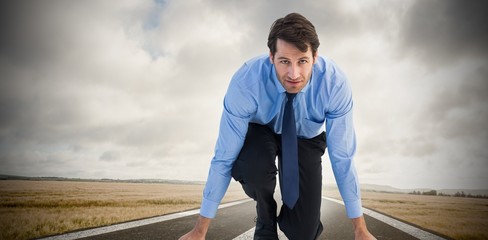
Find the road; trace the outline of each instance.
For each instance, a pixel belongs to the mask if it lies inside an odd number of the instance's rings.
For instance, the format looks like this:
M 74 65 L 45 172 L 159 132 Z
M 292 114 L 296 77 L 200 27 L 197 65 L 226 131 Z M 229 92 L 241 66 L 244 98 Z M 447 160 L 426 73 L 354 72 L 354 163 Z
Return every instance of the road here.
M 130 240 L 137 239 L 141 240 L 150 239 L 172 240 L 177 239 L 191 229 L 194 224 L 199 210 L 194 210 L 185 212 L 114 225 L 106 227 L 92 229 L 44 238 L 44 240 L 64 240 L 73 239 L 96 240 Z M 213 220 L 207 235 L 207 239 L 237 240 L 252 239 L 253 229 L 255 225 L 255 202 L 250 199 L 222 205 L 219 210 L 217 218 Z M 399 240 L 422 239 L 443 239 L 443 238 L 367 209 L 363 209 L 366 221 L 370 232 L 378 239 L 394 239 Z M 344 207 L 340 201 L 324 197 L 323 198 L 321 211 L 322 215 L 321 220 L 324 225 L 324 230 L 319 239 L 354 239 L 352 228 L 351 221 L 346 217 Z M 286 239 L 281 232 L 280 239 Z

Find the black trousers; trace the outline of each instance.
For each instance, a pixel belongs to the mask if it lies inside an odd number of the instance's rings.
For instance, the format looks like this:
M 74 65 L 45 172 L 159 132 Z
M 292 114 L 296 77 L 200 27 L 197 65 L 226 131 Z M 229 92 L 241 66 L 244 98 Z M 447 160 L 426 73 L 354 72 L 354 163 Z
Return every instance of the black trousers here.
M 289 209 L 286 205 L 282 205 L 280 215 L 276 217 L 277 205 L 273 197 L 276 184 L 276 176 L 277 172 L 281 173 L 276 166 L 275 160 L 278 156 L 278 166 L 281 166 L 281 135 L 276 134 L 266 126 L 250 123 L 243 147 L 232 169 L 232 176 L 235 180 L 240 182 L 246 194 L 257 202 L 257 222 L 269 226 L 278 224 L 280 228 L 290 240 L 301 239 L 301 240 L 316 239 L 320 234 L 323 228 L 320 219 L 322 180 L 322 173 L 321 158 L 326 148 L 325 132 L 311 139 L 298 139 L 299 174 L 300 178 L 299 191 L 299 198 L 293 209 Z M 255 236 L 259 235 L 257 224 Z

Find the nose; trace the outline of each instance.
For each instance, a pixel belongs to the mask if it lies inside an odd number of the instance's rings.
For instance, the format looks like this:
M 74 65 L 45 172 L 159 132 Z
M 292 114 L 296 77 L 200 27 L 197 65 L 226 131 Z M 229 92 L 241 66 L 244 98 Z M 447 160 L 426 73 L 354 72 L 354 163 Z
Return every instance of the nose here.
M 292 79 L 296 79 L 300 76 L 300 72 L 298 66 L 296 66 L 293 64 L 292 63 L 289 67 L 288 72 L 288 77 Z

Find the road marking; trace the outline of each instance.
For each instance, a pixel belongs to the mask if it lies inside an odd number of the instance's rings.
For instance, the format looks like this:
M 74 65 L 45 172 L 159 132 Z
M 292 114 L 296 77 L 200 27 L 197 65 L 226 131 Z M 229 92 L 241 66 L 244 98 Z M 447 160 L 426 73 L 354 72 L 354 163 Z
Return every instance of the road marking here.
M 254 227 L 249 230 L 233 239 L 234 240 L 253 240 L 254 235 L 255 227 Z M 278 227 L 278 236 L 279 240 L 288 240 L 288 239 L 280 229 Z
M 395 219 L 379 213 L 366 208 L 362 208 L 363 213 L 378 220 L 396 228 L 402 231 L 419 239 L 426 240 L 443 240 L 443 238 L 431 233 L 418 228 Z M 343 201 L 327 197 L 321 197 L 324 199 L 344 205 Z
M 426 240 L 442 240 L 445 239 L 438 236 L 423 230 L 402 222 L 392 218 L 371 210 L 364 208 L 362 208 L 363 213 L 374 218 L 378 220 L 394 227 L 410 235 L 419 239 Z M 253 228 L 240 235 L 232 240 L 252 240 L 253 238 L 255 228 Z M 323 196 L 323 199 L 338 203 L 344 205 L 343 201 Z M 286 236 L 278 228 L 278 236 L 280 240 L 287 240 Z
M 139 220 L 102 227 L 91 229 L 59 235 L 43 238 L 40 239 L 44 240 L 69 240 L 76 239 L 98 235 L 121 230 L 142 226 L 165 221 L 188 216 L 196 214 L 199 214 L 199 209 L 187 211 L 162 216 Z M 252 199 L 245 199 L 243 200 L 222 204 L 218 207 L 219 209 L 233 206 L 247 202 L 252 201 Z
M 70 240 L 93 236 L 117 231 L 151 224 L 165 221 L 197 214 L 199 213 L 199 209 L 198 209 L 156 217 L 123 223 L 118 224 L 75 232 L 59 235 L 43 238 L 40 240 Z M 362 207 L 363 213 L 398 229 L 417 238 L 425 240 L 443 240 L 443 238 L 418 228 L 379 213 Z M 253 239 L 254 232 L 255 228 L 252 228 L 232 240 L 249 240 Z M 219 209 L 237 205 L 254 200 L 250 199 L 245 199 L 239 201 L 223 204 L 219 206 Z M 344 205 L 343 201 L 327 197 L 321 197 L 324 199 Z M 286 236 L 278 228 L 278 236 L 280 240 L 287 240 Z

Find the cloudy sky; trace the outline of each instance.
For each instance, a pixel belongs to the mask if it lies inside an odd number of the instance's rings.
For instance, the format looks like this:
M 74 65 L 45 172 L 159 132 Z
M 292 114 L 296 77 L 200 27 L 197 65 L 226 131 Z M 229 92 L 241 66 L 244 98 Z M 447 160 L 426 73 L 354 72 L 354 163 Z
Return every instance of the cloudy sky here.
M 488 188 L 488 21 L 482 1 L 288 1 L 176 1 L 45 1 L 1 1 L 0 15 L 0 174 L 92 178 L 149 178 L 195 180 L 205 180 L 217 136 L 223 97 L 231 77 L 245 60 L 268 51 L 266 44 L 269 27 L 274 20 L 291 12 L 300 12 L 314 23 L 321 41 L 319 53 L 335 60 L 348 76 L 353 89 L 355 122 L 358 145 L 356 164 L 361 183 L 381 184 L 404 188 L 422 187 L 439 188 Z M 334 183 L 328 158 L 324 157 L 325 182 Z

